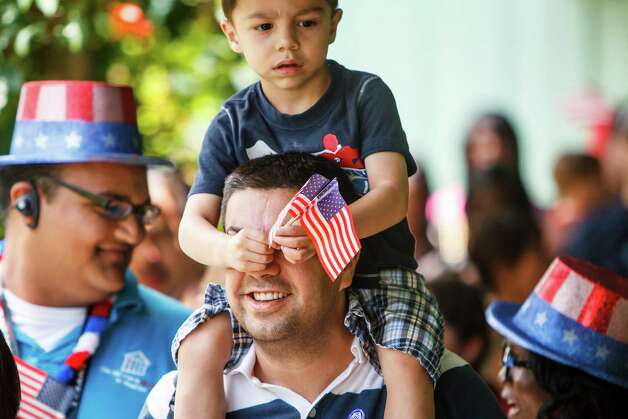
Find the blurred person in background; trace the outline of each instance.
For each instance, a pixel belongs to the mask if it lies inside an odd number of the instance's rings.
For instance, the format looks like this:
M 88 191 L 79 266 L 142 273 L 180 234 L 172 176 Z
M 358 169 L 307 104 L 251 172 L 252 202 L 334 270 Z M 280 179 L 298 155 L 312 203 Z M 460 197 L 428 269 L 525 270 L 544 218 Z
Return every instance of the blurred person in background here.
M 467 171 L 467 181 L 470 182 L 477 171 L 484 170 L 495 165 L 502 165 L 507 167 L 519 174 L 519 143 L 517 135 L 512 123 L 504 114 L 493 112 L 488 112 L 477 117 L 468 130 L 465 141 L 465 159 Z
M 0 419 L 14 419 L 17 413 L 20 400 L 20 384 L 18 376 L 17 368 L 10 350 L 3 336 L 0 334 Z
M 502 300 L 518 302 L 523 301 L 532 290 L 550 262 L 538 225 L 535 219 L 525 212 L 509 211 L 486 216 L 470 231 L 469 254 L 471 262 L 477 267 L 482 282 L 492 297 Z
M 553 174 L 558 191 L 558 199 L 551 213 L 551 217 L 556 226 L 557 235 L 552 238 L 551 248 L 558 254 L 574 228 L 596 210 L 608 204 L 612 196 L 605 183 L 600 162 L 596 157 L 583 153 L 569 153 L 561 155 L 554 166 Z
M 484 378 L 495 395 L 504 412 L 507 406 L 504 401 L 499 395 L 501 386 L 499 384 L 497 373 L 499 369 L 500 339 L 489 327 L 486 321 L 484 313 L 485 307 L 485 293 L 480 286 L 464 283 L 460 274 L 453 272 L 447 272 L 427 284 L 436 298 L 445 320 L 445 347 L 463 358 Z
M 522 303 L 532 290 L 550 262 L 536 219 L 526 212 L 507 211 L 486 216 L 474 226 L 470 232 L 469 255 L 471 261 L 479 273 L 480 280 L 488 292 L 491 300 L 502 300 Z M 500 388 L 498 373 L 500 368 L 501 348 L 501 338 L 495 333 L 491 333 L 489 354 L 480 372 L 494 389 Z
M 441 311 L 445 320 L 445 347 L 459 355 L 478 371 L 488 351 L 489 343 L 489 329 L 484 316 L 484 294 L 479 288 L 463 282 L 456 272 L 446 272 L 429 283 L 428 287 L 437 299 Z
M 0 244 L 0 328 L 16 360 L 22 386 L 19 417 L 130 418 L 138 415 L 146 394 L 162 374 L 174 367 L 170 351 L 170 340 L 190 311 L 174 300 L 138 284 L 128 269 L 133 250 L 144 238 L 146 227 L 159 216 L 159 210 L 150 204 L 145 169 L 150 165 L 170 165 L 167 160 L 142 155 L 142 145 L 136 122 L 136 111 L 132 88 L 88 81 L 43 81 L 26 83 L 22 89 L 10 154 L 0 157 L 1 204 L 6 238 Z
M 608 203 L 596 209 L 575 228 L 566 243 L 563 252 L 569 255 L 589 261 L 597 265 L 604 267 L 624 276 L 628 276 L 628 105 L 622 105 L 616 112 L 613 122 L 611 137 L 608 144 L 606 156 L 603 160 L 603 169 L 608 186 L 614 195 L 614 199 L 610 199 Z
M 203 292 L 201 280 L 205 272 L 205 267 L 191 259 L 181 251 L 178 241 L 178 229 L 189 189 L 178 171 L 158 168 L 150 168 L 147 173 L 148 186 L 151 202 L 161 210 L 161 215 L 155 223 L 147 228 L 145 239 L 134 250 L 131 262 L 131 269 L 141 283 L 180 301 L 188 307 L 195 308 L 201 305 Z
M 490 325 L 505 338 L 500 375 L 503 386 L 501 394 L 508 404 L 508 417 L 523 419 L 617 419 L 626 417 L 626 399 L 628 395 L 628 365 L 625 358 L 628 353 L 628 324 L 625 317 L 628 304 L 628 280 L 602 268 L 571 257 L 561 257 L 555 261 L 541 278 L 539 284 L 523 304 L 499 301 L 492 304 L 487 311 L 487 319 Z
M 434 246 L 428 236 L 429 221 L 427 215 L 426 207 L 430 194 L 430 189 L 425 169 L 422 165 L 417 162 L 417 172 L 409 178 L 409 193 L 408 212 L 407 217 L 410 230 L 415 239 L 415 256 L 418 266 L 418 272 L 422 273 L 428 281 L 442 274 L 448 268 L 442 259 L 438 250 Z
M 513 211 L 524 213 L 536 219 L 537 213 L 517 172 L 507 165 L 495 165 L 484 169 L 476 171 L 469 183 L 466 207 L 467 218 L 471 227 L 485 217 L 504 212 Z

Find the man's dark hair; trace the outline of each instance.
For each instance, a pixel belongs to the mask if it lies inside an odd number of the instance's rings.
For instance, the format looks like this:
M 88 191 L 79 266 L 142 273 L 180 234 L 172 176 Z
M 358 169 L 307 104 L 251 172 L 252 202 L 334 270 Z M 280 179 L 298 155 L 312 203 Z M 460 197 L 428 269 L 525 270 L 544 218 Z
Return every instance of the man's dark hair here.
M 513 266 L 527 251 L 535 249 L 539 250 L 543 248 L 541 231 L 535 219 L 526 212 L 508 211 L 485 217 L 471 228 L 469 239 L 469 257 L 479 271 L 481 280 L 488 289 L 494 289 L 493 271 L 498 265 Z
M 233 11 L 236 6 L 237 0 L 222 0 L 222 8 L 224 16 L 230 21 Z M 326 0 L 330 7 L 333 14 L 338 7 L 338 0 Z
M 484 293 L 477 287 L 464 283 L 458 274 L 454 272 L 447 272 L 427 283 L 428 287 L 437 299 L 439 308 L 447 324 L 453 326 L 462 342 L 465 343 L 475 336 L 481 340 L 483 349 L 476 360 L 468 360 L 474 369 L 478 370 L 487 354 L 490 343 L 489 336 L 489 329 L 484 316 Z
M 226 179 L 223 194 L 221 213 L 223 218 L 227 204 L 234 192 L 247 189 L 259 189 L 266 190 L 282 188 L 300 189 L 312 175 L 319 174 L 329 179 L 337 178 L 341 195 L 347 203 L 351 203 L 357 199 L 352 187 L 351 182 L 341 167 L 331 160 L 305 153 L 287 153 L 276 155 L 270 155 L 248 161 L 234 170 Z
M 58 175 L 62 167 L 58 165 L 17 165 L 0 168 L 0 218 L 5 219 L 7 215 L 10 204 L 10 189 L 16 183 L 23 181 L 37 180 L 42 177 Z M 47 198 L 51 198 L 56 188 L 56 184 L 42 180 L 37 181 L 38 188 Z
M 16 365 L 12 354 L 2 334 L 0 334 L 0 419 L 16 418 L 20 400 L 20 384 Z
M 538 413 L 538 419 L 616 419 L 625 418 L 626 411 L 625 406 L 625 401 L 628 396 L 628 389 L 610 383 L 597 378 L 578 369 L 561 364 L 529 351 L 528 363 L 538 385 L 544 389 L 550 395 L 550 399 L 543 404 Z

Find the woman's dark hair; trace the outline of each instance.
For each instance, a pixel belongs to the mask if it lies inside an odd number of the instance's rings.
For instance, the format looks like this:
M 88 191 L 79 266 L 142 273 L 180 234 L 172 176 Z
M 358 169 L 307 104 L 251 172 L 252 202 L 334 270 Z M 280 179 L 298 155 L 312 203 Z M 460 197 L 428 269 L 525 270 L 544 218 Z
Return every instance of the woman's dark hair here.
M 578 369 L 561 364 L 539 355 L 530 352 L 528 360 L 529 368 L 535 376 L 537 384 L 550 394 L 551 399 L 542 405 L 536 419 L 622 419 L 626 417 L 626 409 L 625 404 L 628 397 L 628 389 L 610 383 L 594 377 Z
M 466 205 L 466 211 L 470 222 L 474 222 L 473 218 L 482 218 L 485 216 L 504 211 L 514 211 L 528 214 L 534 218 L 534 208 L 523 183 L 518 173 L 511 168 L 503 165 L 497 165 L 477 172 L 470 180 Z
M 20 400 L 20 385 L 19 378 L 15 362 L 4 337 L 0 333 L 0 419 L 12 419 L 16 417 Z

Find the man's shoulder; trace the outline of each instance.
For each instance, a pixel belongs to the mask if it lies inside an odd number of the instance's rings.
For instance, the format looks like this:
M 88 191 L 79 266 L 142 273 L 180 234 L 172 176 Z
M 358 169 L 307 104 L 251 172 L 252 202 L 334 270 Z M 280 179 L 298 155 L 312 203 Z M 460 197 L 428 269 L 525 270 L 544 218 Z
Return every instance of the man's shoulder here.
M 472 418 L 500 419 L 505 417 L 493 393 L 483 379 L 474 371 L 472 367 L 451 352 L 446 351 L 441 360 L 442 372 L 436 384 L 435 393 L 436 419 L 443 419 Z

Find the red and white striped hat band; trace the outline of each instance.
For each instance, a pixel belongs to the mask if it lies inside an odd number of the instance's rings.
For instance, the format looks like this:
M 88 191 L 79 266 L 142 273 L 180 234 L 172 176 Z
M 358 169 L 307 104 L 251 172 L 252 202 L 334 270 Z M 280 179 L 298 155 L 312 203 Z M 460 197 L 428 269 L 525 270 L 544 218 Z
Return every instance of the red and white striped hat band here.
M 99 122 L 112 122 L 132 124 L 136 124 L 136 106 L 132 89 L 127 86 L 117 86 L 104 83 L 85 81 L 39 81 L 23 84 L 16 121 L 76 121 Z
M 558 258 L 551 265 L 535 289 L 535 293 L 557 311 L 563 315 L 575 321 L 584 327 L 628 345 L 628 280 L 614 273 L 585 262 L 571 258 Z

